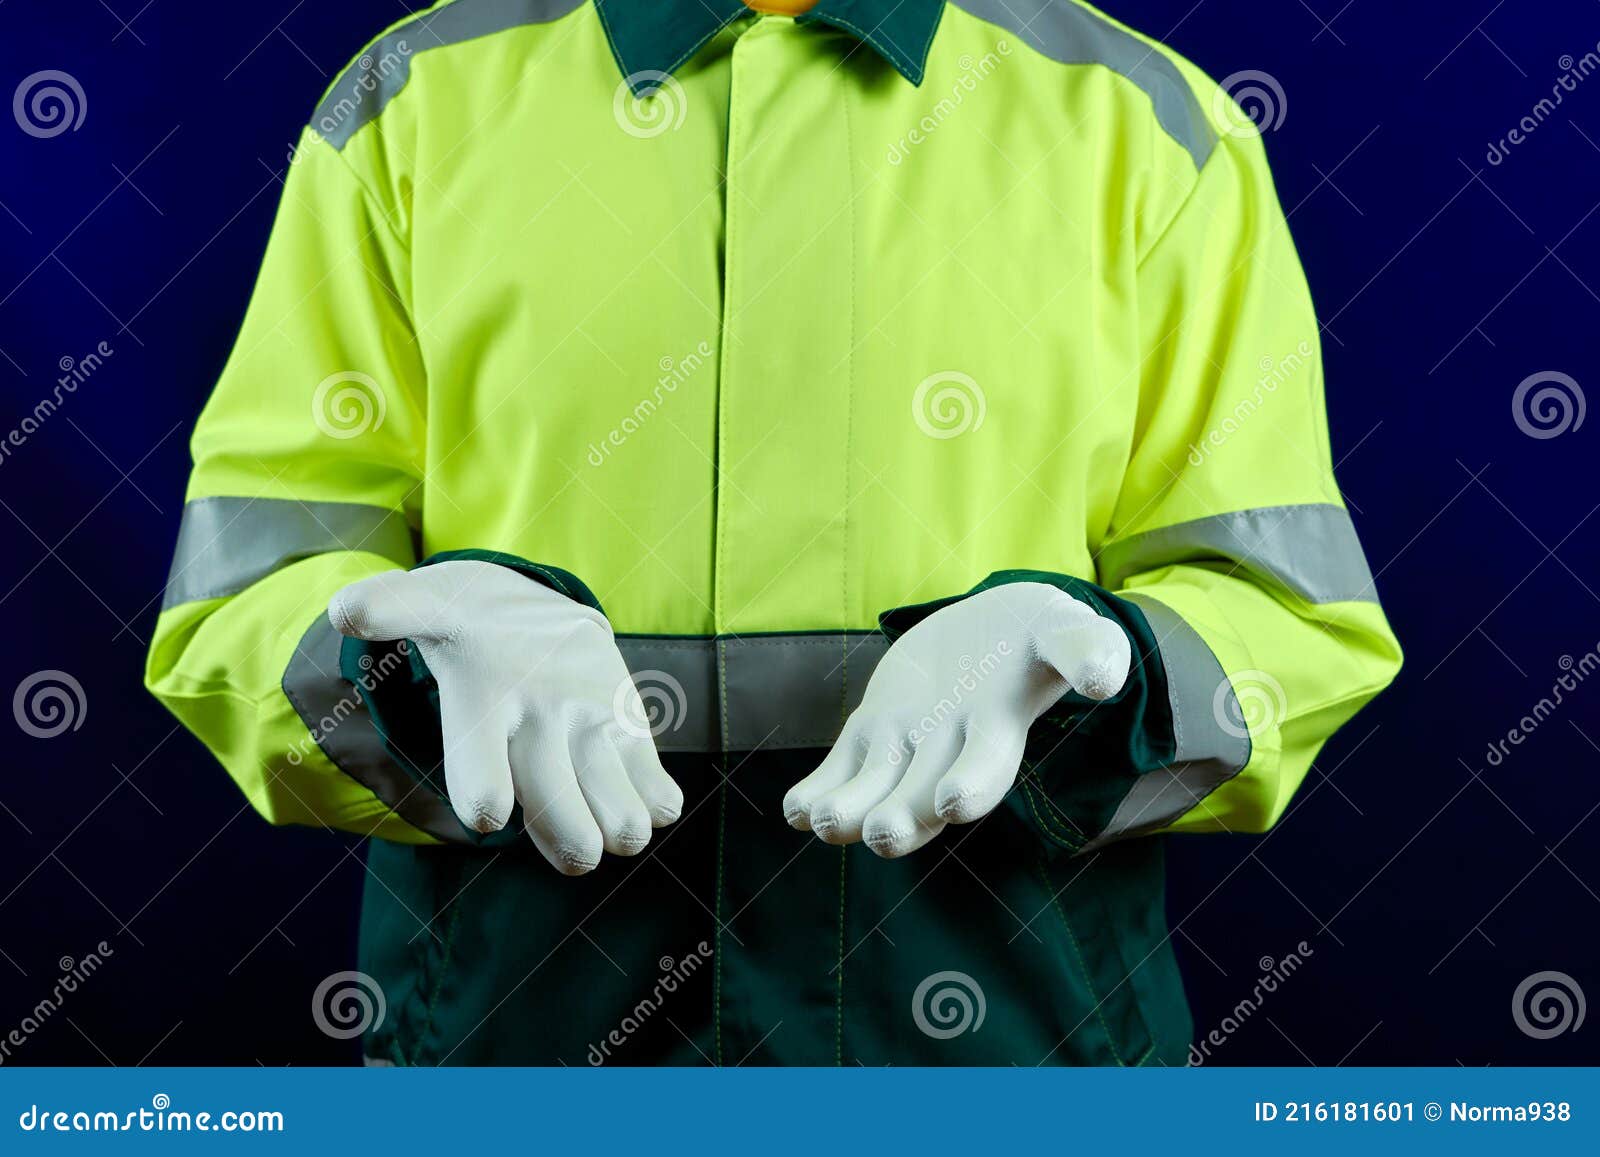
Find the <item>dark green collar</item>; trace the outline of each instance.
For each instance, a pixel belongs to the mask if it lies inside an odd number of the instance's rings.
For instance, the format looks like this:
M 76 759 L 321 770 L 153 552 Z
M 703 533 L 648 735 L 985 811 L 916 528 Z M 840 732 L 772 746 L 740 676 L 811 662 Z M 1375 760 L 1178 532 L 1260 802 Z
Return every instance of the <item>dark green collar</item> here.
M 741 0 L 594 0 L 620 71 L 637 94 L 653 90 L 730 22 L 751 13 Z M 815 7 L 795 19 L 801 24 L 820 23 L 848 32 L 871 47 L 914 85 L 921 84 L 928 50 L 942 14 L 944 0 L 819 0 Z

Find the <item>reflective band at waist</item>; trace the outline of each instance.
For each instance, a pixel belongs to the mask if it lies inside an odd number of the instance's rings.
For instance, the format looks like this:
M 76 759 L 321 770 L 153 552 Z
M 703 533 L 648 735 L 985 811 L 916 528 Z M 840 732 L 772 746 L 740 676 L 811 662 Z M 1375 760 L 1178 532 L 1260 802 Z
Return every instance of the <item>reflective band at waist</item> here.
M 1302 504 L 1253 508 L 1185 522 L 1120 539 L 1103 547 L 1096 560 L 1101 584 L 1116 592 L 1131 575 L 1181 563 L 1217 562 L 1231 565 L 1250 577 L 1283 587 L 1312 604 L 1352 601 L 1377 602 L 1373 579 L 1351 520 L 1343 508 L 1330 504 Z
M 617 642 L 646 706 L 658 751 L 673 753 L 713 753 L 831 746 L 863 693 L 869 677 L 888 646 L 888 638 L 872 631 L 709 638 L 618 637 Z M 417 781 L 391 755 L 358 690 L 339 675 L 342 639 L 325 614 L 318 616 L 302 638 L 282 678 L 282 689 L 318 746 L 336 767 L 359 782 L 413 826 L 447 842 L 467 842 L 469 837 L 444 797 Z
M 238 497 L 215 497 L 193 500 L 185 506 L 163 603 L 163 611 L 187 602 L 232 595 L 296 560 L 331 551 L 365 551 L 389 558 L 401 566 L 409 566 L 417 559 L 413 536 L 404 516 L 394 510 L 363 504 Z
M 832 746 L 850 712 L 859 704 L 870 676 L 888 646 L 888 638 L 877 631 L 684 638 L 618 635 L 617 642 L 645 704 L 658 750 L 666 752 L 702 752 L 767 750 Z

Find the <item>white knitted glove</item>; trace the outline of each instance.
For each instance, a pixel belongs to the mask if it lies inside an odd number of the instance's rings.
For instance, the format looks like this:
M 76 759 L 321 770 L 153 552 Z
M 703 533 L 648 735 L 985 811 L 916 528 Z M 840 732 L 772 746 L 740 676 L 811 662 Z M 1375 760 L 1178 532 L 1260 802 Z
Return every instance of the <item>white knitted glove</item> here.
M 330 601 L 328 616 L 341 634 L 372 641 L 408 639 L 418 647 L 439 685 L 447 792 L 457 816 L 471 829 L 486 833 L 503 829 L 516 801 L 522 805 L 527 833 L 544 857 L 561 872 L 574 876 L 594 869 L 604 851 L 630 856 L 644 849 L 653 829 L 677 820 L 684 802 L 681 791 L 664 770 L 649 734 L 624 723 L 646 715 L 605 616 L 511 569 L 490 562 L 457 560 L 409 571 L 388 571 L 344 587 Z
M 788 792 L 783 806 L 788 823 L 833 845 L 863 841 L 880 856 L 896 858 L 922 847 L 949 823 L 970 823 L 998 806 L 1016 779 L 1030 726 L 1069 689 L 1099 701 L 1121 689 L 1130 670 L 1130 640 L 1121 626 L 1051 585 L 1023 582 L 994 587 L 940 609 L 910 629 L 891 646 L 870 679 L 862 702 L 849 718 L 840 737 L 820 766 Z

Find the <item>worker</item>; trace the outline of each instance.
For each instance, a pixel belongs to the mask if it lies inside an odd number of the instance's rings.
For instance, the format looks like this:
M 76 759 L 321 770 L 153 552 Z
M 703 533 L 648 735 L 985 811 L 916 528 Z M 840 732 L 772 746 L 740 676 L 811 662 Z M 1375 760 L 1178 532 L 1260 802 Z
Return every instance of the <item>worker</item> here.
M 384 998 L 362 1041 L 373 1064 L 1178 1064 L 1192 1028 L 1164 910 L 1164 845 L 1170 832 L 1262 832 L 1281 816 L 1324 741 L 1395 676 L 1401 657 L 1332 471 L 1316 316 L 1257 133 L 1225 91 L 1175 52 L 1072 0 L 445 0 L 382 31 L 331 84 L 294 149 L 276 222 L 240 336 L 193 434 L 194 469 L 147 673 L 149 687 L 218 757 L 261 816 L 369 836 L 359 967 Z

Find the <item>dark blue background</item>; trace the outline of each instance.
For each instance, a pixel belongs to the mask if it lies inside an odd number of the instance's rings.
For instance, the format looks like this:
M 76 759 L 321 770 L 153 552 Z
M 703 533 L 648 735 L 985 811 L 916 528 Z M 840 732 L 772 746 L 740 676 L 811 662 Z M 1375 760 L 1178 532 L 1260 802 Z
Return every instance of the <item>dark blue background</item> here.
M 1600 521 L 1592 466 L 1600 450 L 1600 416 L 1555 439 L 1531 439 L 1512 421 L 1512 390 L 1531 373 L 1559 369 L 1600 395 L 1600 73 L 1589 78 L 1499 166 L 1484 156 L 1600 37 L 1600 6 L 1589 0 L 1496 6 L 1331 0 L 1113 0 L 1112 13 L 1171 43 L 1216 77 L 1260 69 L 1282 83 L 1288 116 L 1268 140 L 1278 183 L 1321 314 L 1335 455 L 1386 605 L 1409 655 L 1400 681 L 1329 744 L 1290 815 L 1269 837 L 1174 840 L 1170 906 L 1200 1033 L 1214 1027 L 1254 986 L 1259 961 L 1310 944 L 1308 965 L 1215 1054 L 1217 1063 L 1564 1063 L 1600 1059 L 1600 1012 L 1582 1029 L 1545 1042 L 1521 1034 L 1510 1016 L 1513 989 L 1534 971 L 1560 969 L 1600 999 L 1600 678 L 1591 679 L 1498 768 L 1484 750 L 1550 690 L 1564 656 L 1577 660 L 1600 644 Z M 10 0 L 0 8 L 0 97 L 38 69 L 64 69 L 84 85 L 89 114 L 79 131 L 34 140 L 0 115 L 0 428 L 11 429 L 53 387 L 58 363 L 107 342 L 115 352 L 46 425 L 0 465 L 0 693 L 42 668 L 65 669 L 84 685 L 89 709 L 81 729 L 50 741 L 27 737 L 0 711 L 0 1035 L 50 990 L 58 957 L 80 958 L 103 938 L 116 952 L 101 973 L 12 1058 L 15 1063 L 301 1063 L 349 1060 L 353 1049 L 319 1034 L 306 1007 L 318 980 L 353 963 L 360 848 L 320 832 L 267 829 L 205 752 L 140 689 L 139 678 L 182 502 L 188 431 L 230 347 L 264 247 L 290 142 L 332 73 L 408 5 L 391 0 L 196 5 L 166 0 Z

